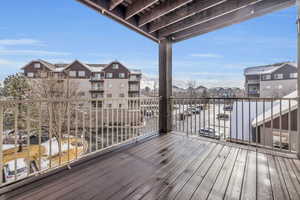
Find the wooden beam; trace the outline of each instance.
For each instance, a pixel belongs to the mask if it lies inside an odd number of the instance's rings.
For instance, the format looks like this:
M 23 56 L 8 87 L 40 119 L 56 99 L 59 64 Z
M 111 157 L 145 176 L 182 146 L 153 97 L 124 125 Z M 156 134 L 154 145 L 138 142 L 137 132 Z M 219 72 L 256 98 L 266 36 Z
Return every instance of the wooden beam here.
M 116 7 L 123 2 L 125 1 L 123 0 L 110 0 L 110 5 L 109 10 L 112 10 Z
M 159 130 L 160 134 L 165 134 L 172 131 L 172 105 L 170 99 L 172 96 L 172 44 L 170 40 L 168 39 L 164 39 L 160 41 L 159 46 L 159 95 L 161 98 L 159 108 Z
M 148 28 L 144 26 L 145 27 L 138 28 L 137 25 L 137 20 L 134 18 L 127 20 L 124 19 L 125 13 L 125 11 L 119 7 L 117 7 L 111 11 L 109 9 L 109 2 L 106 0 L 76 0 L 79 2 L 87 6 L 100 13 L 113 19 L 121 24 L 126 26 L 131 29 L 147 37 L 156 42 L 160 42 L 155 34 L 151 34 L 148 32 Z
M 139 27 L 140 27 L 166 14 L 187 4 L 193 1 L 194 0 L 166 0 L 166 1 L 162 3 L 153 9 L 153 11 L 149 12 L 144 15 L 141 16 L 139 20 Z
M 215 19 L 193 27 L 171 35 L 172 41 L 177 42 L 184 40 L 203 34 L 234 24 L 267 14 L 275 11 L 289 7 L 295 5 L 295 0 L 264 0 L 255 4 L 227 14 L 221 17 Z
M 183 7 L 170 13 L 165 16 L 160 17 L 156 22 L 151 22 L 149 25 L 149 32 L 152 33 L 160 29 L 180 21 L 197 13 L 207 9 L 225 2 L 226 0 L 212 0 L 208 1 L 194 1 L 186 6 Z
M 160 30 L 158 34 L 160 39 L 161 38 L 171 35 L 172 34 L 192 27 L 206 22 L 222 16 L 229 13 L 245 7 L 250 6 L 263 0 L 229 0 L 221 4 L 206 10 L 198 13 L 193 16 L 171 25 Z
M 131 4 L 127 7 L 125 18 L 127 20 L 140 12 L 156 3 L 157 2 L 160 0 L 137 0 Z

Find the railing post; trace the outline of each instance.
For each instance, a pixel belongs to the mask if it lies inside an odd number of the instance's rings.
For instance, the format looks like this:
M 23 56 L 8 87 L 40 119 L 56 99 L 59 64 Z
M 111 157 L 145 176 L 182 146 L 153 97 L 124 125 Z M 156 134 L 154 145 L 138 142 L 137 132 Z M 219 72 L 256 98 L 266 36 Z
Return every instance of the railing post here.
M 159 130 L 160 134 L 165 134 L 171 131 L 172 131 L 172 112 L 171 99 L 170 99 L 172 95 L 172 42 L 168 39 L 164 39 L 160 41 L 159 46 L 159 96 L 161 97 L 159 107 Z
M 297 3 L 297 11 L 298 9 L 297 16 L 297 76 L 297 94 L 298 98 L 297 101 L 298 105 L 297 114 L 297 155 L 299 159 L 300 157 L 300 120 L 300 109 L 299 111 L 300 103 L 300 0 L 297 0 L 296 5 Z

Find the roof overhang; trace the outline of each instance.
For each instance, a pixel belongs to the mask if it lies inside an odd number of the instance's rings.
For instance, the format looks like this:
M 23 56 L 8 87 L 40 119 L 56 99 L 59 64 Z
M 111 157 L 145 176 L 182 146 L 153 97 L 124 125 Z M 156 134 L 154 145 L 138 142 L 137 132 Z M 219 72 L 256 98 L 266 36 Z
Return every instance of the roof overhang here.
M 296 0 L 76 0 L 87 6 L 145 36 L 156 42 L 161 40 L 167 38 L 174 42 L 177 42 L 203 34 L 231 25 L 269 13 L 295 5 Z

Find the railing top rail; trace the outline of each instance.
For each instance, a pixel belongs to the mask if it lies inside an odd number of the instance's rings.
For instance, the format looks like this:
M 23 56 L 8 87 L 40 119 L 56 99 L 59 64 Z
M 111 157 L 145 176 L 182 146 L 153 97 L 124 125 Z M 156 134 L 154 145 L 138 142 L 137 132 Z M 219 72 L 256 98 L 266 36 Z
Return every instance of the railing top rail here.
M 187 100 L 219 100 L 252 100 L 256 101 L 254 100 L 264 101 L 262 100 L 268 101 L 285 100 L 298 100 L 298 98 L 297 97 L 293 98 L 268 98 L 250 97 L 193 97 L 170 97 L 170 99 Z
M 86 102 L 95 101 L 105 101 L 110 100 L 108 101 L 132 100 L 156 100 L 161 98 L 157 96 L 158 97 L 132 97 L 114 98 L 57 98 L 39 99 L 33 99 L 15 100 L 11 99 L 5 100 L 0 100 L 0 104 L 11 104 L 28 103 L 38 103 L 57 102 L 79 102 L 88 101 Z

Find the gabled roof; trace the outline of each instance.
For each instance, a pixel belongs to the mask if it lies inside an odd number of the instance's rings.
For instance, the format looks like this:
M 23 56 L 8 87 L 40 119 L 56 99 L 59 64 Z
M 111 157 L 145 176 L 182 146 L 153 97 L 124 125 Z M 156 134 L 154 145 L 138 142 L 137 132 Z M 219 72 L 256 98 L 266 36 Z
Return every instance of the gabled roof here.
M 50 70 L 55 70 L 56 66 L 52 64 L 41 59 L 37 59 L 39 60 L 34 60 L 30 62 L 21 68 L 22 69 L 24 69 L 28 66 L 35 62 L 38 62 L 42 64 Z
M 76 62 L 77 62 L 87 69 L 92 72 L 102 72 L 103 70 L 104 69 L 109 66 L 113 63 L 118 63 L 122 65 L 123 64 L 117 61 L 114 61 L 108 64 L 92 64 L 84 63 L 78 60 L 73 61 L 73 62 L 68 64 L 66 63 L 59 63 L 53 64 L 43 60 L 39 59 L 40 60 L 34 60 L 29 63 L 20 69 L 23 69 L 34 62 L 40 62 L 50 70 L 54 72 L 61 72 L 65 70 L 70 67 L 70 66 Z M 133 74 L 141 74 L 141 70 L 135 69 L 130 69 L 126 68 Z
M 292 67 L 297 67 L 295 63 L 289 62 L 283 62 L 281 63 L 277 63 L 269 65 L 259 66 L 246 68 L 244 71 L 244 75 L 254 75 L 269 74 L 279 69 L 284 66 L 289 65 L 294 66 Z
M 257 125 L 259 126 L 263 124 L 265 122 L 270 121 L 272 116 L 273 116 L 273 120 L 274 119 L 280 116 L 280 111 L 281 111 L 281 115 L 283 115 L 289 112 L 289 108 L 291 112 L 292 111 L 296 109 L 297 109 L 297 101 L 295 100 L 291 100 L 289 106 L 289 100 L 282 100 L 281 103 L 281 110 L 280 108 L 280 100 L 278 100 L 273 102 L 273 109 L 270 108 L 264 112 L 264 114 L 262 113 L 252 120 L 252 126 L 256 126 L 256 119 L 257 121 Z M 297 90 L 283 97 L 288 99 L 291 98 L 297 98 L 298 95 Z M 272 113 L 273 111 L 273 115 Z

